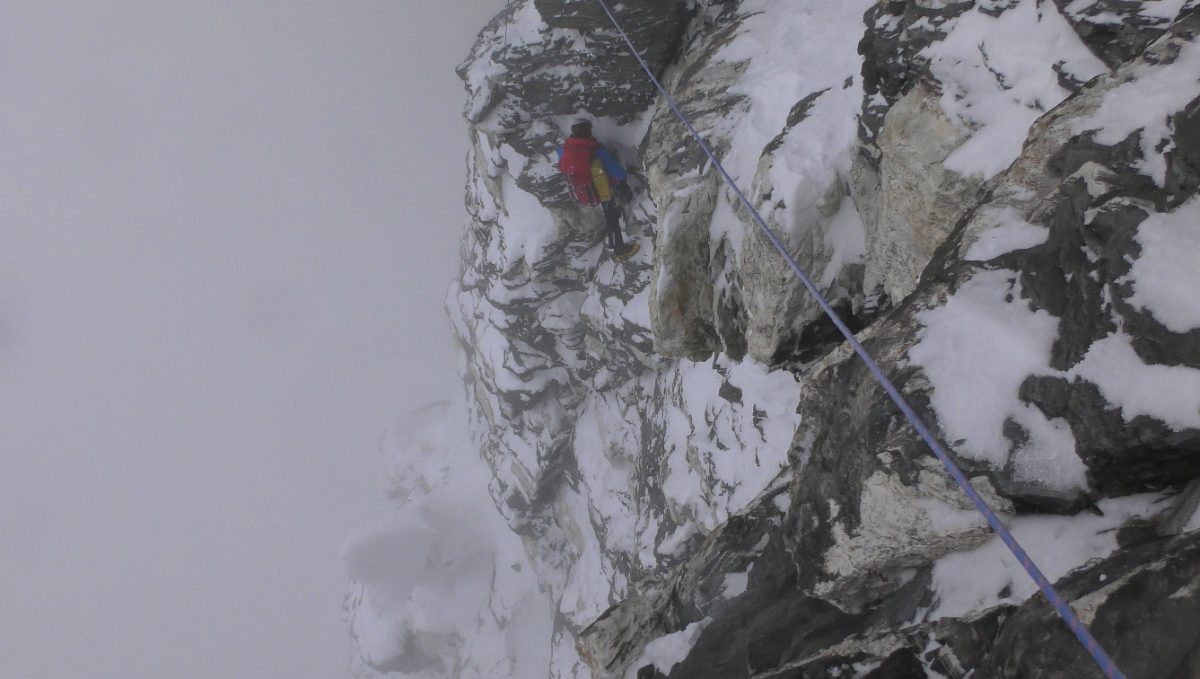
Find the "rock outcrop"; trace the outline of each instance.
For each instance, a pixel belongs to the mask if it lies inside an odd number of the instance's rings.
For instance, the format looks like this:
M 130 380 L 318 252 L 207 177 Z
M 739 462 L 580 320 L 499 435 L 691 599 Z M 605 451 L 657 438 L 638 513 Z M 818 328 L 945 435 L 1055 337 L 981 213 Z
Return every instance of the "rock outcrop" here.
M 532 572 L 552 607 L 549 677 L 1097 677 L 1086 655 L 800 284 L 638 68 L 594 1 L 515 0 L 486 28 L 463 67 L 471 141 L 463 270 L 447 301 L 461 345 L 471 424 L 500 514 L 523 542 Z M 797 260 L 1130 677 L 1192 677 L 1200 666 L 1200 545 L 1196 482 L 1200 474 L 1200 273 L 1200 3 L 1040 0 L 640 1 L 612 5 L 648 61 L 753 205 Z M 597 136 L 631 169 L 636 198 L 625 210 L 626 231 L 643 249 L 622 265 L 603 249 L 598 212 L 573 205 L 554 167 L 555 148 L 578 115 L 594 119 Z M 465 650 L 451 677 L 487 676 Z M 378 673 L 397 668 L 375 656 Z

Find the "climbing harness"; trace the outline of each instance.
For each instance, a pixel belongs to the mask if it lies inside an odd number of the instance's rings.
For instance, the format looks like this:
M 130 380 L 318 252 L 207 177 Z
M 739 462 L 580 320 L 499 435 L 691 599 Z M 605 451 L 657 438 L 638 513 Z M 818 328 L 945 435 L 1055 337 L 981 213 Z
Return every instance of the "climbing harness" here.
M 648 77 L 738 198 L 741 204 L 754 218 L 761 230 L 844 337 L 894 403 L 900 410 L 995 532 L 1016 558 L 1108 679 L 1126 679 L 1124 675 L 1078 617 L 980 495 L 876 362 L 858 340 L 750 202 L 644 60 L 604 0 L 597 1 Z

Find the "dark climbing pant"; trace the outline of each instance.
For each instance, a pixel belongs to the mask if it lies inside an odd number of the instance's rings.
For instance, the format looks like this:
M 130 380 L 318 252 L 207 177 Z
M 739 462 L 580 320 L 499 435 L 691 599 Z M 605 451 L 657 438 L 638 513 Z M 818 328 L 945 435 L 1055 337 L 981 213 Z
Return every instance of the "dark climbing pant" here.
M 619 254 L 625 251 L 626 247 L 623 238 L 621 224 L 621 208 L 615 199 L 602 202 L 606 226 L 606 238 L 609 246 L 613 252 Z

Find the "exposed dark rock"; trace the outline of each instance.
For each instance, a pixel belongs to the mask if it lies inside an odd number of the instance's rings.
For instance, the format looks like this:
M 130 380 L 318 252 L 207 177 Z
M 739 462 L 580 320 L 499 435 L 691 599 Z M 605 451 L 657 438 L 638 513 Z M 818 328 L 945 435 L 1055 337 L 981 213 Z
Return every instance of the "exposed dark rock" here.
M 938 525 L 940 512 L 952 513 L 969 507 L 964 498 L 858 359 L 839 350 L 816 368 L 806 383 L 800 408 L 804 417 L 791 455 L 801 472 L 796 475 L 786 533 L 790 551 L 797 556 L 801 588 L 853 612 L 873 606 L 902 586 L 904 570 L 925 565 L 951 550 L 969 548 L 988 538 L 983 523 L 961 524 L 954 528 Z M 911 404 L 928 417 L 928 405 L 920 391 L 929 387 L 914 369 L 894 371 L 904 339 L 915 335 L 914 321 L 895 315 L 878 325 L 863 344 L 891 374 L 897 388 L 909 393 Z M 985 494 L 990 494 L 988 481 L 981 477 L 975 480 Z M 989 502 L 1002 509 L 1008 505 L 993 494 Z
M 718 396 L 732 403 L 741 403 L 743 393 L 741 389 L 733 385 L 727 381 L 723 381 L 718 391 Z
M 1088 466 L 1090 478 L 1100 492 L 1114 496 L 1175 485 L 1200 476 L 1200 430 L 1175 431 L 1153 418 L 1141 415 L 1126 422 L 1119 409 L 1109 405 L 1097 387 L 1084 381 L 1069 381 L 1063 378 L 1031 377 L 1022 385 L 1021 398 L 1036 405 L 1049 417 L 1062 417 L 1071 424 L 1079 455 Z
M 1163 517 L 1157 528 L 1159 535 L 1168 536 L 1184 533 L 1200 513 L 1200 479 L 1193 479 L 1181 493 L 1174 509 Z
M 1172 20 L 1142 13 L 1146 3 L 1135 0 L 1099 0 L 1087 3 L 1076 3 L 1071 0 L 1053 0 L 1059 9 L 1091 50 L 1112 69 L 1140 55 L 1144 49 L 1169 27 Z
M 1175 134 L 1175 146 L 1166 152 L 1167 167 L 1164 188 L 1168 207 L 1177 207 L 1189 196 L 1195 193 L 1200 185 L 1200 102 L 1193 102 L 1171 118 Z
M 922 50 L 943 37 L 942 26 L 975 6 L 974 0 L 953 0 L 943 3 L 930 3 L 917 0 L 890 0 L 878 3 L 868 11 L 864 18 L 867 29 L 859 45 L 859 52 L 864 58 L 863 72 L 864 102 L 859 136 L 865 148 L 870 148 L 882 127 L 884 118 L 889 109 L 928 73 L 928 63 L 918 56 Z
M 955 679 L 962 679 L 977 666 L 983 657 L 992 646 L 1000 628 L 1004 625 L 1015 606 L 1002 605 L 970 618 L 949 618 L 937 621 L 933 626 L 931 637 L 939 647 L 928 660 L 932 669 Z
M 511 130 L 544 116 L 574 114 L 582 109 L 595 116 L 625 118 L 649 107 L 658 94 L 650 82 L 634 76 L 642 71 L 598 3 L 563 0 L 519 0 L 513 2 L 487 26 L 458 72 L 467 82 L 472 99 L 466 112 L 469 122 L 480 123 L 490 116 L 498 117 L 497 130 Z M 646 0 L 625 0 L 610 7 L 652 68 L 658 73 L 674 58 L 682 33 L 691 15 L 684 0 L 653 2 Z M 551 32 L 549 40 L 529 41 L 507 31 L 531 3 Z M 489 60 L 503 66 L 485 84 L 472 82 L 468 78 L 471 63 Z M 550 73 L 553 66 L 577 71 L 578 82 L 563 79 L 563 69 Z M 573 32 L 554 35 L 555 28 Z M 595 58 L 596 54 L 608 55 L 604 60 Z
M 906 648 L 901 648 L 887 657 L 880 666 L 864 675 L 864 679 L 924 679 L 928 676 L 923 665 L 913 650 Z
M 704 630 L 689 656 L 672 670 L 671 678 L 736 679 L 753 676 L 842 640 L 862 623 L 858 616 L 848 615 L 825 602 L 804 595 L 795 588 L 794 569 L 788 567 L 789 559 L 777 540 L 772 540 L 752 570 L 748 591 L 710 614 L 715 614 L 716 620 Z
M 1124 551 L 1062 579 L 1057 586 L 1116 663 L 1132 679 L 1192 679 L 1200 669 L 1200 627 L 1195 624 L 1196 611 L 1200 609 L 1200 532 L 1174 538 L 1160 540 Z M 1041 597 L 1035 597 L 1020 607 L 1005 623 L 992 649 L 976 671 L 981 676 L 1005 679 L 1066 676 L 1084 678 L 1103 676 L 1070 631 Z
M 651 639 L 680 629 L 707 616 L 719 616 L 721 630 L 729 619 L 746 619 L 758 616 L 760 606 L 769 601 L 774 605 L 796 607 L 779 598 L 781 592 L 790 591 L 786 558 L 771 535 L 780 522 L 780 512 L 775 503 L 786 487 L 779 486 L 761 497 L 746 513 L 734 517 L 703 541 L 688 561 L 678 567 L 659 584 L 621 602 L 613 607 L 580 634 L 580 648 L 593 667 L 622 668 L 635 660 Z M 729 601 L 724 594 L 727 575 L 748 572 L 748 592 Z M 699 645 L 719 633 L 710 626 L 701 635 Z M 757 624 L 773 626 L 769 616 L 765 616 Z M 692 676 L 677 674 L 681 671 L 677 665 L 671 676 Z M 752 635 L 746 634 L 741 636 L 747 644 Z

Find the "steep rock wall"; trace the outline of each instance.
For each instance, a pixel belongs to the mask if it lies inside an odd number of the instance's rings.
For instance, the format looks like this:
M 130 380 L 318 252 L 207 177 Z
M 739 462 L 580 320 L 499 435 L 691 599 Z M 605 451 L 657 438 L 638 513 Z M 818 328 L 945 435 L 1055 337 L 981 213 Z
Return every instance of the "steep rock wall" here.
M 1189 279 L 1185 266 L 1168 264 L 1151 244 L 1168 228 L 1177 246 L 1196 236 L 1178 230 L 1196 205 L 1191 121 L 1198 91 L 1184 70 L 1195 47 L 1200 18 L 1192 11 L 1138 58 L 1088 84 L 1034 124 L 1014 164 L 987 183 L 946 234 L 912 294 L 860 337 L 927 420 L 937 424 L 989 504 L 1012 517 L 1018 538 L 1038 544 L 1039 532 L 1022 518 L 1036 512 L 1062 513 L 1055 533 L 1079 544 L 1044 544 L 1034 555 L 1056 565 L 1055 577 L 1087 561 L 1074 551 L 1105 560 L 1095 570 L 1110 573 L 1145 557 L 1149 571 L 1161 568 L 1148 554 L 1171 540 L 1139 528 L 1177 500 L 1151 494 L 1095 502 L 1102 498 L 1177 487 L 1196 476 L 1194 423 L 1200 407 L 1193 394 L 1188 321 L 1166 329 L 1129 300 L 1143 284 L 1133 270 Z M 985 559 L 1002 557 L 994 540 L 856 359 L 842 348 L 806 373 L 794 448 L 790 504 L 760 529 L 766 546 L 752 565 L 747 592 L 682 615 L 672 603 L 638 616 L 636 607 L 612 613 L 624 628 L 643 626 L 647 637 L 675 631 L 681 623 L 708 620 L 690 655 L 670 672 L 671 677 L 830 676 L 849 671 L 856 676 L 962 676 L 974 667 L 1001 676 L 1031 676 L 1067 661 L 1079 677 L 1097 672 L 1063 630 L 1036 654 L 1020 653 L 1010 639 L 1046 632 L 1053 621 L 1043 612 L 1036 632 L 1026 632 L 1023 616 L 1007 621 L 1006 607 L 1032 593 L 1019 570 L 989 572 Z M 1186 676 L 1195 654 L 1195 639 L 1172 640 L 1171 622 L 1111 603 L 1107 615 L 1146 627 L 1146 637 L 1165 640 L 1153 659 L 1097 618 L 1094 628 L 1133 676 Z M 1188 83 L 1189 92 L 1156 109 L 1137 95 L 1166 82 Z M 1185 406 L 1139 398 L 1138 380 L 1151 376 Z M 685 570 L 667 580 L 672 602 L 696 596 Z M 1145 116 L 1118 122 L 1111 112 L 1122 101 L 1137 101 Z M 1170 317 L 1191 304 L 1178 295 L 1157 311 Z M 1100 532 L 1123 527 L 1129 538 L 1103 545 Z M 748 516 L 771 513 L 779 495 L 758 503 Z M 1063 581 L 1069 597 L 1086 600 L 1075 580 Z M 659 629 L 664 610 L 680 621 L 675 628 Z M 1134 590 L 1165 604 L 1167 595 L 1136 586 Z M 632 652 L 621 657 L 635 666 L 651 658 Z M 1194 564 L 1182 567 L 1181 582 L 1195 577 Z M 832 628 L 838 643 L 821 636 Z M 708 578 L 734 573 L 708 570 Z
M 447 302 L 462 348 L 473 436 L 491 472 L 491 497 L 520 538 L 553 611 L 548 677 L 788 677 L 1030 676 L 1060 664 L 1082 677 L 1093 671 L 965 500 L 805 293 L 636 67 L 593 1 L 515 0 L 486 28 L 463 67 L 471 139 L 462 273 Z M 1197 619 L 1184 591 L 1194 578 L 1195 490 L 1175 494 L 1200 472 L 1199 310 L 1182 291 L 1200 286 L 1187 257 L 1200 250 L 1200 137 L 1197 132 L 1200 61 L 1196 2 L 906 0 L 786 3 L 763 0 L 614 4 L 635 43 L 757 208 L 997 509 L 1134 676 L 1183 676 L 1196 661 L 1195 639 L 1168 629 Z M 580 114 L 594 119 L 597 135 L 630 167 L 637 198 L 626 210 L 626 232 L 643 250 L 622 265 L 603 250 L 598 212 L 573 206 L 554 168 L 554 148 Z M 1152 658 L 1117 632 L 1135 623 L 1166 640 Z M 464 651 L 455 676 L 486 676 Z M 1030 635 L 1050 639 L 1032 653 L 1021 650 Z M 1159 621 L 1148 614 L 1159 604 L 1172 611 Z

